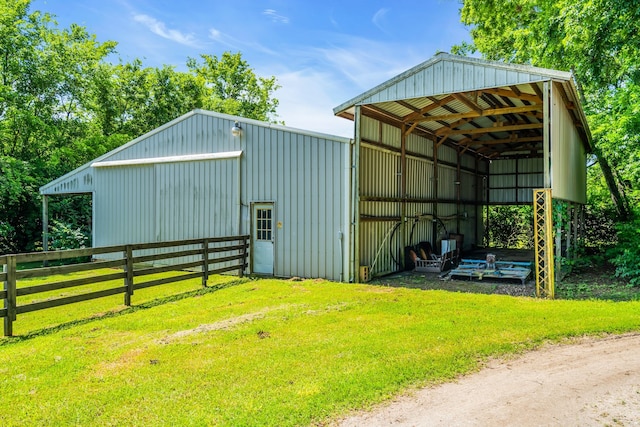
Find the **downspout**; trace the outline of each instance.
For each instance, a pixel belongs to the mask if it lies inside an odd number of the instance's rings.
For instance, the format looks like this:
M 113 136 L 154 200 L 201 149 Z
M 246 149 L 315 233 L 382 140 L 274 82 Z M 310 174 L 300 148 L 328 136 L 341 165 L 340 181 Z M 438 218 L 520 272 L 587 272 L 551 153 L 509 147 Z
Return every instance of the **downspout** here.
M 339 231 L 340 259 L 340 271 L 339 276 L 340 282 L 348 281 L 352 281 L 353 277 L 351 271 L 352 261 L 351 243 L 353 239 L 353 229 L 351 225 L 352 205 L 352 198 L 351 167 L 353 163 L 352 156 L 352 151 L 354 140 L 350 139 L 349 143 L 344 145 L 344 162 L 342 167 L 342 171 L 344 182 L 342 189 L 344 193 L 344 208 L 342 212 L 342 225 Z
M 359 174 L 360 166 L 359 161 L 361 141 L 361 106 L 356 104 L 354 117 L 355 133 L 355 143 L 353 146 L 353 162 L 351 166 L 352 176 L 352 208 L 353 214 L 352 218 L 353 238 L 351 243 L 353 260 L 352 262 L 353 270 L 353 282 L 359 283 L 360 279 L 359 275 L 360 267 L 360 211 L 359 207 L 360 199 L 360 185 Z

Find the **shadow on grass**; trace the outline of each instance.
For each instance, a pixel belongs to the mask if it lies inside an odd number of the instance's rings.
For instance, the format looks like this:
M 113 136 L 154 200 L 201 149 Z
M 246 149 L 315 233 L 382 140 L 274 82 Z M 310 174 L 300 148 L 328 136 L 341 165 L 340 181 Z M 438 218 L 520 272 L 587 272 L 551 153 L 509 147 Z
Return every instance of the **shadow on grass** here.
M 29 340 L 34 338 L 52 334 L 81 325 L 88 324 L 97 321 L 116 317 L 178 301 L 208 294 L 227 288 L 249 282 L 257 279 L 253 278 L 243 278 L 228 282 L 214 285 L 199 289 L 156 299 L 128 307 L 118 310 L 114 310 L 94 315 L 90 317 L 67 322 L 61 324 L 32 331 L 23 335 L 8 337 L 0 337 L 0 347 Z

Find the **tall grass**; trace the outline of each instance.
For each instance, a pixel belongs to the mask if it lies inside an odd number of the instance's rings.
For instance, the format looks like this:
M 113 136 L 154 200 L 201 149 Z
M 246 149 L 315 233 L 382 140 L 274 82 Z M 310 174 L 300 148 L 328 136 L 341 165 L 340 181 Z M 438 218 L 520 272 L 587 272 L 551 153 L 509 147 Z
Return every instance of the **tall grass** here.
M 478 368 L 479 362 L 487 357 L 531 349 L 543 341 L 590 334 L 629 332 L 640 329 L 640 302 L 555 301 L 333 283 L 324 281 L 243 280 L 230 287 L 194 292 L 191 298 L 165 298 L 163 304 L 144 305 L 124 314 L 86 323 L 79 322 L 51 333 L 45 329 L 26 338 L 0 340 L 0 423 L 5 426 L 30 424 L 57 425 L 305 425 L 324 422 L 350 410 L 371 405 L 410 387 L 445 381 Z

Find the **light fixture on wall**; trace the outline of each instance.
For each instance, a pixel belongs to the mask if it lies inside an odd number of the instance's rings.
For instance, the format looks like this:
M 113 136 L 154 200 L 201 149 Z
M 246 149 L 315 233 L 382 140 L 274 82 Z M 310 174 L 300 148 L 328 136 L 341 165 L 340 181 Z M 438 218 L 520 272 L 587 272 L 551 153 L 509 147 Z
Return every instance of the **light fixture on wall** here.
M 238 121 L 235 121 L 234 125 L 231 129 L 231 132 L 234 137 L 236 137 L 240 136 L 242 132 L 242 128 L 239 123 Z

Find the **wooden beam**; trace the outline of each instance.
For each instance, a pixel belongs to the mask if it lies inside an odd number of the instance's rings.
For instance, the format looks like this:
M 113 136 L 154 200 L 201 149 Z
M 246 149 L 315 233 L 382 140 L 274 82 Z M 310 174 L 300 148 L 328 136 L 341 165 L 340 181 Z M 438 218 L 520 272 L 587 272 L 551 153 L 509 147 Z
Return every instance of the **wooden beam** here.
M 403 100 L 398 100 L 394 102 L 408 109 L 413 111 L 415 113 L 420 113 L 420 109 L 407 102 Z
M 426 116 L 416 121 L 419 122 L 434 121 L 445 120 L 456 120 L 470 118 L 474 118 L 501 115 L 520 113 L 534 113 L 542 110 L 543 106 L 540 104 L 535 104 L 533 105 L 514 107 L 493 108 L 477 111 L 472 111 L 461 113 L 433 116 Z
M 561 97 L 565 105 L 568 110 L 572 110 L 576 109 L 576 107 L 574 103 L 570 101 L 564 88 L 559 82 L 555 81 L 554 80 L 553 84 L 560 94 Z
M 511 90 L 502 88 L 490 88 L 488 89 L 484 89 L 480 90 L 484 93 L 487 93 L 513 98 L 530 101 L 537 103 L 540 103 L 543 99 L 537 95 L 529 94 L 522 92 L 518 95 Z
M 422 118 L 430 111 L 439 107 L 443 107 L 449 102 L 455 99 L 451 94 L 439 100 L 432 97 L 427 97 L 433 103 L 424 107 L 418 112 L 412 113 L 402 118 L 405 123 L 411 123 Z
M 541 100 L 543 99 L 543 95 L 542 91 L 539 87 L 537 83 L 529 83 L 529 86 L 533 89 L 537 96 L 539 100 Z
M 517 134 L 513 134 L 510 138 L 505 139 L 487 140 L 477 140 L 467 138 L 462 140 L 457 143 L 460 145 L 470 145 L 477 144 L 488 145 L 507 144 L 511 143 L 532 142 L 542 142 L 543 138 L 542 136 L 526 137 L 518 137 Z
M 543 129 L 543 123 L 534 123 L 532 124 L 511 125 L 503 126 L 496 126 L 488 128 L 483 128 L 460 130 L 455 130 L 441 129 L 436 131 L 436 135 L 453 135 L 476 134 L 496 132 L 504 132 L 521 130 L 534 129 Z
M 468 98 L 465 94 L 461 93 L 454 93 L 453 95 L 455 99 L 459 100 L 461 102 L 471 109 L 479 114 L 481 114 L 483 109 L 482 109 L 480 105 Z

